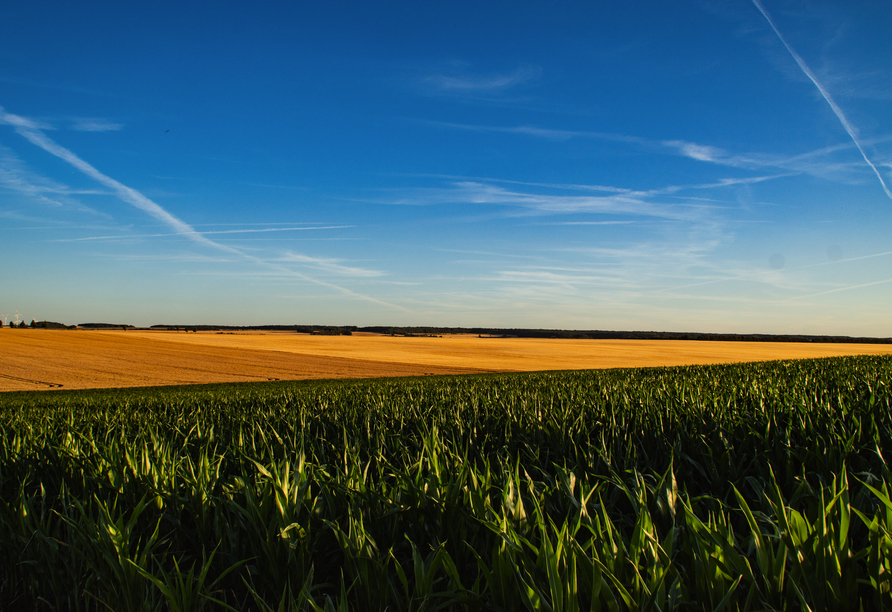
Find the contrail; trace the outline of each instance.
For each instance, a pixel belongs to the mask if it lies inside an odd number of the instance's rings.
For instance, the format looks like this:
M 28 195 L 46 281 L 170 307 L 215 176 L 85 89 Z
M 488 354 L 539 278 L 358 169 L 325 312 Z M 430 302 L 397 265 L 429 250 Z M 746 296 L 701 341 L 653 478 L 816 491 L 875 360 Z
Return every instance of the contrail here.
M 700 286 L 738 280 L 766 274 L 769 271 L 763 270 L 759 270 L 754 272 L 745 273 L 693 283 L 671 287 L 646 291 L 645 293 L 663 293 L 680 289 Z M 791 270 L 805 269 L 815 267 L 820 267 L 848 262 L 892 255 L 892 251 L 884 252 L 836 260 L 791 267 Z M 790 299 L 798 299 L 802 297 L 810 297 L 843 290 L 844 289 L 835 289 L 829 291 Z M 849 287 L 852 288 L 867 286 L 880 283 L 867 283 L 869 284 Z M 881 281 L 881 283 L 889 282 L 891 281 Z
M 182 235 L 199 244 L 236 255 L 257 264 L 283 274 L 332 289 L 349 296 L 411 313 L 409 309 L 358 293 L 346 288 L 311 277 L 283 266 L 266 261 L 235 248 L 214 241 L 206 237 L 191 226 L 168 212 L 138 191 L 127 186 L 104 174 L 69 150 L 59 145 L 42 132 L 39 125 L 26 118 L 7 113 L 0 106 L 0 124 L 12 125 L 16 132 L 40 148 L 68 163 L 84 174 L 113 190 L 120 199 L 142 210 L 173 229 L 177 235 Z
M 801 296 L 796 296 L 780 300 L 783 302 L 814 297 L 833 293 L 877 285 L 891 283 L 892 279 L 887 279 L 885 280 L 877 281 L 833 289 L 817 293 Z
M 235 249 L 215 242 L 205 237 L 189 225 L 169 213 L 157 204 L 137 191 L 121 183 L 102 173 L 70 151 L 59 145 L 39 131 L 18 126 L 15 131 L 37 146 L 67 162 L 83 173 L 113 190 L 119 198 L 142 210 L 175 230 L 177 234 L 183 235 L 194 241 L 207 246 L 233 253 L 240 253 Z
M 209 231 L 200 232 L 202 235 L 215 234 L 231 234 L 254 233 L 318 230 L 350 228 L 355 226 L 347 225 L 340 225 L 338 226 L 296 227 L 278 228 L 247 229 L 231 230 Z M 116 235 L 109 235 L 56 240 L 56 242 L 72 242 L 112 240 L 142 238 L 167 237 L 188 235 L 181 232 L 174 233 L 140 234 Z
M 857 137 L 857 129 L 849 123 L 843 112 L 835 102 L 829 93 L 821 84 L 804 61 L 788 43 L 781 34 L 768 13 L 759 0 L 751 0 L 768 22 L 774 32 L 807 77 L 813 82 L 833 111 L 867 163 L 874 172 L 879 180 L 886 195 L 892 200 L 892 193 L 878 170 L 868 157 Z

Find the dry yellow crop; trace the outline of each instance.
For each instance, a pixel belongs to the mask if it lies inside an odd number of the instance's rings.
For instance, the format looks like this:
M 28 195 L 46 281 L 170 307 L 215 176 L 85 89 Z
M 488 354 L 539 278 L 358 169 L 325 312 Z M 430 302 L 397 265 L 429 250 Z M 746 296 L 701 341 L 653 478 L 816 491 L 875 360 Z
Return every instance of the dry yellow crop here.
M 217 333 L 213 332 L 25 330 L 0 330 L 0 351 L 5 357 L 0 379 L 0 391 L 61 388 L 102 388 L 247 381 L 378 377 L 506 371 L 528 371 L 684 365 L 892 353 L 892 345 L 648 340 L 586 340 L 506 338 L 484 338 L 466 335 L 435 337 L 395 337 L 367 334 L 348 336 L 318 336 L 280 332 Z

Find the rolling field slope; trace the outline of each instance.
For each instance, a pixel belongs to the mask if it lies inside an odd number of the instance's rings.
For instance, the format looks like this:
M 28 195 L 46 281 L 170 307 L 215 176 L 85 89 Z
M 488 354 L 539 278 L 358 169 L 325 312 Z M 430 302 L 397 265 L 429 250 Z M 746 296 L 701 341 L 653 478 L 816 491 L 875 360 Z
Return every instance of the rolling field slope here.
M 892 353 L 892 345 L 650 340 L 587 340 L 512 338 L 482 338 L 464 335 L 437 337 L 393 337 L 370 334 L 349 336 L 318 336 L 279 332 L 225 333 L 204 332 L 25 330 L 4 329 L 0 331 L 0 350 L 6 359 L 0 377 L 0 391 L 63 388 L 67 389 L 125 387 L 252 381 L 407 376 L 485 372 L 532 371 L 689 365 Z
M 428 374 L 461 374 L 479 372 L 479 369 L 376 361 L 225 346 L 171 342 L 165 337 L 140 337 L 129 332 L 123 333 L 9 329 L 0 331 L 0 352 L 6 362 L 0 376 L 0 391 L 104 388 L 279 380 L 385 377 L 389 376 L 418 376 Z
M 723 365 L 330 381 L 289 381 L 138 389 L 3 393 L 0 405 L 0 609 L 15 611 L 297 611 L 335 612 L 663 610 L 753 612 L 761 610 L 888 610 L 892 586 L 892 474 L 885 458 L 892 455 L 892 356 L 863 356 Z

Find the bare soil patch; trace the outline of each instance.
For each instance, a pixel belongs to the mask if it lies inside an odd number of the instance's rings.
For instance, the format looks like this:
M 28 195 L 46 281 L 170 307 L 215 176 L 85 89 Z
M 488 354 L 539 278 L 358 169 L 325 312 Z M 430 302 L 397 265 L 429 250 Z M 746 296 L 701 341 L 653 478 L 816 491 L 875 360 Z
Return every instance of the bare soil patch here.
M 35 389 L 125 387 L 246 381 L 405 376 L 512 371 L 526 371 L 686 365 L 821 357 L 862 354 L 892 354 L 892 345 L 648 340 L 565 340 L 514 338 L 483 338 L 467 335 L 435 337 L 393 337 L 369 334 L 349 336 L 317 336 L 284 332 L 221 333 L 209 332 L 23 330 L 0 329 L 0 353 L 5 357 L 0 380 L 0 391 Z

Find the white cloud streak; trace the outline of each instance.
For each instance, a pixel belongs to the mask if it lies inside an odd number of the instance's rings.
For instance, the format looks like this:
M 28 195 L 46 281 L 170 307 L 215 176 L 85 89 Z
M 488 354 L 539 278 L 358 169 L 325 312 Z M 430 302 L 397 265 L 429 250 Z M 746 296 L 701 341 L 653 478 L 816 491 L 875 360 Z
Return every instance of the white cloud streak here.
M 764 17 L 774 32 L 803 72 L 812 82 L 819 91 L 834 113 L 852 140 L 865 161 L 874 172 L 887 196 L 892 200 L 892 195 L 881 174 L 866 154 L 858 138 L 857 130 L 848 120 L 841 109 L 835 102 L 828 91 L 821 84 L 805 62 L 791 46 L 782 35 L 767 11 L 759 0 L 751 0 Z
M 349 277 L 376 277 L 386 275 L 381 271 L 341 265 L 338 259 L 328 258 L 318 258 L 289 252 L 281 261 L 294 262 L 304 264 L 311 266 L 326 272 Z
M 404 205 L 424 205 L 457 203 L 493 205 L 519 207 L 538 214 L 569 214 L 578 213 L 630 215 L 693 222 L 704 221 L 707 207 L 702 205 L 694 206 L 647 201 L 652 197 L 664 194 L 662 190 L 653 192 L 625 190 L 608 196 L 585 195 L 561 195 L 534 193 L 529 190 L 509 189 L 493 184 L 470 180 L 454 182 L 450 188 L 432 188 L 415 190 L 405 197 L 394 200 L 388 203 Z
M 411 175 L 439 178 L 461 182 L 474 182 L 504 184 L 571 191 L 596 192 L 619 194 L 642 197 L 674 194 L 682 191 L 720 188 L 757 183 L 793 175 L 791 173 L 769 175 L 743 178 L 722 178 L 710 183 L 679 185 L 673 185 L 647 190 L 637 190 L 629 188 L 603 185 L 591 184 L 547 183 L 494 178 L 490 177 L 472 177 L 448 175 Z
M 234 252 L 232 248 L 217 243 L 208 239 L 189 225 L 171 214 L 154 202 L 139 192 L 105 175 L 67 149 L 57 144 L 46 136 L 40 131 L 28 128 L 19 127 L 15 130 L 25 138 L 37 146 L 65 161 L 87 176 L 108 187 L 122 200 L 145 212 L 189 239 L 205 246 L 230 252 Z
M 101 216 L 106 216 L 70 197 L 76 195 L 104 195 L 105 191 L 89 190 L 76 190 L 52 180 L 32 172 L 12 151 L 0 145 L 0 187 L 4 188 L 37 200 L 56 208 L 69 208 Z
M 529 284 L 556 285 L 575 289 L 583 286 L 616 287 L 627 289 L 636 288 L 637 284 L 633 281 L 626 278 L 620 273 L 609 275 L 603 272 L 579 270 L 584 274 L 568 274 L 562 270 L 555 271 L 544 269 L 527 268 L 525 269 L 495 271 L 495 276 L 479 279 L 490 282 L 518 283 Z
M 714 146 L 677 139 L 659 141 L 637 136 L 604 132 L 552 129 L 533 126 L 493 126 L 427 121 L 419 122 L 436 127 L 486 133 L 516 134 L 556 141 L 563 141 L 580 138 L 622 143 L 648 151 L 659 151 L 668 152 L 701 162 L 742 169 L 755 170 L 770 168 L 782 170 L 788 173 L 807 174 L 826 179 L 838 177 L 848 181 L 862 166 L 860 162 L 835 161 L 827 156 L 854 148 L 852 143 L 839 144 L 796 155 L 753 153 L 736 154 Z M 890 135 L 877 138 L 857 141 L 862 145 L 869 142 L 885 142 L 891 140 Z
M 491 126 L 423 120 L 418 122 L 436 127 L 448 128 L 486 133 L 502 133 L 526 135 L 560 141 L 575 138 L 591 138 L 610 141 L 615 141 L 643 145 L 658 145 L 659 143 L 645 138 L 615 133 L 545 128 L 527 125 L 517 126 Z
M 278 228 L 268 228 L 225 230 L 203 231 L 202 235 L 238 234 L 257 233 L 298 231 L 326 230 L 329 229 L 340 229 L 354 227 L 350 225 L 340 225 L 338 226 L 296 227 Z M 148 238 L 183 236 L 185 234 L 179 233 L 158 233 L 154 234 L 136 234 L 96 236 L 59 240 L 57 242 L 95 241 Z
M 614 225 L 624 225 L 631 224 L 633 221 L 571 221 L 567 222 L 555 222 L 544 224 L 542 225 L 569 226 L 591 226 Z
M 720 276 L 696 282 L 670 287 L 651 289 L 647 293 L 665 293 L 693 287 L 698 287 L 720 283 L 749 280 L 753 279 L 768 282 L 770 278 L 777 275 L 779 271 L 773 270 L 760 269 L 743 272 L 728 273 L 728 271 L 714 271 Z M 888 256 L 892 255 L 892 251 L 878 253 L 808 264 L 787 268 L 788 271 L 810 269 L 808 268 L 837 266 L 844 263 Z M 878 281 L 811 294 L 792 297 L 787 299 L 801 299 L 857 288 L 885 283 L 889 281 Z
M 70 128 L 77 131 L 95 132 L 118 131 L 124 128 L 123 124 L 95 118 L 75 118 Z
M 461 75 L 456 76 L 440 74 L 426 77 L 422 79 L 421 83 L 439 93 L 455 93 L 459 94 L 474 93 L 494 93 L 504 91 L 518 85 L 529 81 L 541 75 L 541 69 L 534 67 L 523 67 L 507 74 L 497 74 L 481 76 Z
M 791 297 L 781 301 L 791 301 L 815 297 L 829 294 L 857 289 L 884 284 L 892 283 L 892 279 L 887 279 L 885 280 L 877 281 L 842 287 L 816 293 Z
M 335 290 L 351 297 L 406 311 L 408 309 L 375 298 L 357 293 L 349 289 L 311 277 L 246 253 L 240 250 L 211 240 L 183 221 L 179 219 L 139 192 L 104 174 L 66 148 L 59 145 L 42 132 L 38 124 L 26 118 L 8 113 L 0 106 L 0 124 L 12 125 L 18 133 L 36 146 L 68 163 L 80 172 L 112 190 L 118 198 L 145 212 L 172 229 L 177 235 L 181 235 L 200 245 L 236 255 L 241 258 L 290 276 Z
M 677 141 L 663 141 L 664 146 L 677 148 L 682 155 L 696 160 L 716 163 L 717 162 L 721 163 L 727 157 L 726 152 L 718 148 L 711 146 L 676 140 Z
M 31 119 L 8 113 L 6 113 L 2 106 L 0 108 L 0 125 L 8 125 L 17 128 L 22 128 L 36 130 L 41 130 L 54 129 L 47 124 Z

